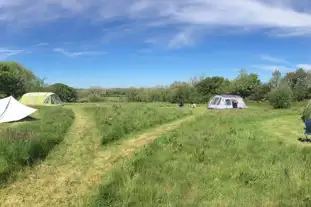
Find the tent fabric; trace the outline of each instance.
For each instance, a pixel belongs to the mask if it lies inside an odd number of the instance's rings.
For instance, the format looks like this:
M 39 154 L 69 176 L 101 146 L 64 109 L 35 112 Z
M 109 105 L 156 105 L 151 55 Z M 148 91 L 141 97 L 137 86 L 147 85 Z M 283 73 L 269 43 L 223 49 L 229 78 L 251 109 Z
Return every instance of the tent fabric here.
M 24 94 L 20 100 L 20 102 L 26 105 L 42 105 L 53 104 L 51 105 L 58 104 L 62 104 L 62 102 L 58 95 L 54 94 L 56 93 L 46 92 L 36 92 L 32 93 L 28 93 Z
M 211 109 L 232 109 L 236 108 L 240 109 L 247 108 L 247 107 L 244 101 L 240 96 L 227 94 L 222 94 L 224 95 L 217 95 L 212 98 L 208 104 L 208 108 Z
M 0 99 L 0 123 L 11 122 L 20 120 L 36 112 L 38 110 L 24 105 L 19 102 L 16 100 L 11 96 L 9 97 L 2 99 Z

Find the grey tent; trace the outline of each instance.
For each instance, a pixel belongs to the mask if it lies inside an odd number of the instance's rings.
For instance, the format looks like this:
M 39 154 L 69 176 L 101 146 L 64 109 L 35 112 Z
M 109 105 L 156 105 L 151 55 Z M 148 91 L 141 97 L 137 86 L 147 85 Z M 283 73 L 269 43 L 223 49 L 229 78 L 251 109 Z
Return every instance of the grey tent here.
M 225 94 L 221 94 L 223 95 L 217 95 L 212 98 L 209 103 L 208 106 L 209 109 L 233 109 L 237 108 L 240 109 L 247 108 L 247 107 L 242 97 L 235 95 Z

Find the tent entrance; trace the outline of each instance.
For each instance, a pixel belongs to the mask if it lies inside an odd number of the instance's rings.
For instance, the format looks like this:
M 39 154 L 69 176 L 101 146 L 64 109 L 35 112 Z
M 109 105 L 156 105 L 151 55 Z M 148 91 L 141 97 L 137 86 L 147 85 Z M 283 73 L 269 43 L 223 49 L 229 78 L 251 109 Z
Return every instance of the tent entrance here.
M 234 99 L 232 101 L 232 107 L 236 109 L 238 108 L 238 101 Z

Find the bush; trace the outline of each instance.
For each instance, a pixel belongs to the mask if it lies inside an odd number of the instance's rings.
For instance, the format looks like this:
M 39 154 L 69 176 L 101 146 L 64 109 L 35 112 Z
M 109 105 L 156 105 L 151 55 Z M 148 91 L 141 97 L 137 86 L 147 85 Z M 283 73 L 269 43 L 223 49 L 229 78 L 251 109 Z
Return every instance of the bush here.
M 111 107 L 90 107 L 85 109 L 88 113 L 92 113 L 95 117 L 97 125 L 101 133 L 102 140 L 102 144 L 106 144 L 115 140 L 117 140 L 133 132 L 152 127 L 156 125 L 165 123 L 185 116 L 190 114 L 192 110 L 187 110 L 176 108 L 167 108 L 146 106 L 142 104 L 128 105 L 124 105 L 116 104 Z
M 104 100 L 104 99 L 97 95 L 93 94 L 92 94 L 88 96 L 88 102 L 103 102 Z
M 4 182 L 12 172 L 19 170 L 21 167 L 34 164 L 37 160 L 44 159 L 55 145 L 59 144 L 63 139 L 66 132 L 73 122 L 74 118 L 74 114 L 72 110 L 61 107 L 39 107 L 39 113 L 40 117 L 39 120 L 32 121 L 14 126 L 4 126 L 0 132 L 0 183 Z
M 63 102 L 75 102 L 77 99 L 78 98 L 77 91 L 76 89 L 64 84 L 60 83 L 56 83 L 56 84 L 51 85 L 45 88 L 44 87 L 44 91 L 48 92 L 52 92 L 58 95 Z
M 282 85 L 278 87 L 271 90 L 267 95 L 268 100 L 271 106 L 272 104 L 273 108 L 290 108 L 293 100 L 293 94 L 290 88 L 287 84 L 282 84 Z

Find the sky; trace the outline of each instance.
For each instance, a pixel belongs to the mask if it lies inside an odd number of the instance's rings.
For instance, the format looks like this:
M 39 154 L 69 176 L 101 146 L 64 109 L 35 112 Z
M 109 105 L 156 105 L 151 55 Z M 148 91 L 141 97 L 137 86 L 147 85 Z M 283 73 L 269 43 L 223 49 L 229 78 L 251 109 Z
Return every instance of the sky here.
M 294 70 L 298 67 L 302 67 L 307 70 L 311 68 L 311 1 L 306 0 L 184 0 L 26 0 L 0 0 L 0 61 L 16 61 L 22 64 L 48 83 L 62 82 L 74 87 L 84 88 L 97 86 L 104 87 L 146 87 L 169 84 L 176 80 L 185 82 L 194 76 L 223 76 L 230 79 L 235 78 L 241 69 L 245 69 L 249 72 L 257 73 L 262 81 L 267 81 L 271 76 L 272 71 L 279 69 L 283 74 Z

